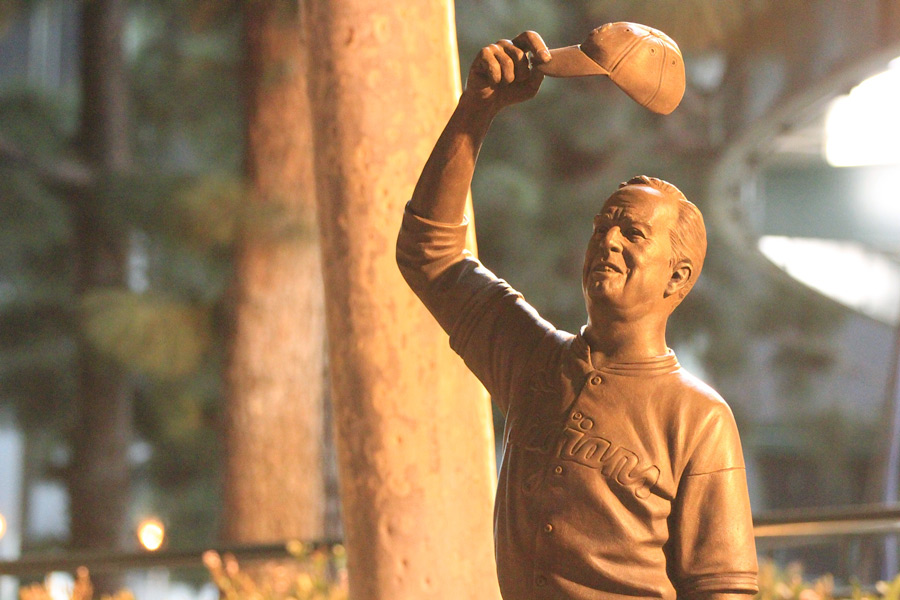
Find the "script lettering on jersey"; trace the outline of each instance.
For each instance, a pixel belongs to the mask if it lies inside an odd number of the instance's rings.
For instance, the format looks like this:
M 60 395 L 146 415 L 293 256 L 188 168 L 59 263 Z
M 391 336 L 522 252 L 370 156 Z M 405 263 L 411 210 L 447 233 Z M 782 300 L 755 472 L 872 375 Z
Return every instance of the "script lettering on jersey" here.
M 658 482 L 661 471 L 656 465 L 644 465 L 636 453 L 620 446 L 614 446 L 612 442 L 600 436 L 589 434 L 594 424 L 592 419 L 576 411 L 562 431 L 550 431 L 536 424 L 529 428 L 524 438 L 524 448 L 546 454 L 556 450 L 556 455 L 563 460 L 573 461 L 584 466 L 597 470 L 607 479 L 633 491 L 637 498 L 643 499 L 649 496 L 652 488 Z

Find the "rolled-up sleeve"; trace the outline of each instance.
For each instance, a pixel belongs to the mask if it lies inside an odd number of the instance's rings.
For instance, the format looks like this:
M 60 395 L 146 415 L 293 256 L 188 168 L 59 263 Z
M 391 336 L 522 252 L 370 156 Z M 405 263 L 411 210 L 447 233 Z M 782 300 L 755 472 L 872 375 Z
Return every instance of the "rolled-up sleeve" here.
M 405 280 L 450 337 L 450 344 L 484 385 L 502 410 L 506 413 L 512 387 L 519 378 L 530 354 L 545 335 L 554 330 L 514 289 L 483 266 L 465 247 L 467 221 L 460 224 L 444 224 L 420 217 L 407 208 L 397 243 L 397 262 Z

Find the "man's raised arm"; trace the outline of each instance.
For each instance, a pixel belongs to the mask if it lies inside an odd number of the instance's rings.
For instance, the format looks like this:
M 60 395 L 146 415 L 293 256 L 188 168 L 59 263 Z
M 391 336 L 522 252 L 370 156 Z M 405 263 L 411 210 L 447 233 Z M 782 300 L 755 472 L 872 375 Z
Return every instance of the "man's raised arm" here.
M 540 87 L 543 75 L 530 67 L 528 53 L 533 64 L 543 64 L 550 60 L 550 53 L 540 36 L 530 31 L 521 34 L 512 40 L 501 40 L 482 49 L 470 67 L 466 87 L 455 110 L 427 161 L 414 191 L 409 207 L 418 216 L 441 223 L 458 224 L 463 221 L 466 199 L 480 147 L 495 115 L 506 106 L 532 98 Z
M 464 211 L 478 153 L 493 118 L 506 106 L 529 99 L 538 92 L 543 76 L 530 65 L 547 63 L 551 55 L 537 33 L 526 32 L 511 40 L 501 40 L 482 49 L 470 68 L 466 89 L 425 165 L 407 209 L 398 239 L 397 258 L 399 269 L 406 281 L 449 336 L 451 345 L 485 386 L 502 409 L 506 410 L 511 387 L 522 369 L 528 349 L 536 346 L 550 328 L 515 291 L 465 252 Z

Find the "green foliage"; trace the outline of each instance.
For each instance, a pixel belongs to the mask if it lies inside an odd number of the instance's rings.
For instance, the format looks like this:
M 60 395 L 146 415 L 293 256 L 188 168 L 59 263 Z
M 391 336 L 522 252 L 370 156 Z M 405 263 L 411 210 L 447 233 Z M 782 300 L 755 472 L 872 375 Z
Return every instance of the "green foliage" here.
M 175 225 L 181 236 L 197 247 L 204 249 L 230 246 L 235 240 L 241 219 L 240 212 L 248 192 L 241 181 L 227 174 L 211 174 L 197 179 L 190 185 L 181 190 L 177 197 L 177 210 L 182 218 L 180 224 Z
M 178 377 L 197 369 L 208 346 L 208 318 L 204 311 L 164 297 L 113 289 L 106 290 L 98 289 L 84 294 L 81 299 L 83 327 L 86 337 L 98 350 L 122 363 L 147 374 L 163 377 Z
M 0 97 L 0 114 L 4 115 L 2 131 L 3 140 L 34 156 L 48 156 L 64 153 L 76 127 L 75 108 L 68 97 L 51 95 L 26 88 L 16 87 L 5 90 Z
M 71 268 L 65 251 L 72 238 L 68 212 L 55 193 L 45 186 L 37 174 L 14 160 L 0 163 L 0 357 L 0 398 L 17 406 L 20 420 L 27 426 L 53 426 L 65 424 L 70 416 L 68 408 L 74 383 L 72 330 L 71 287 L 67 279 Z M 68 131 L 61 106 L 44 97 L 21 90 L 14 90 L 0 96 L 0 115 L 4 116 L 0 142 L 13 149 L 28 148 L 30 153 L 56 156 L 63 152 Z
M 242 116 L 240 112 L 239 77 L 238 11 L 236 3 L 196 1 L 146 3 L 136 13 L 132 26 L 137 42 L 132 49 L 130 68 L 135 119 L 134 136 L 135 146 L 145 165 L 154 169 L 178 172 L 206 170 L 211 167 L 219 171 L 238 168 L 241 156 Z
M 153 444 L 152 459 L 139 473 L 154 484 L 148 494 L 139 500 L 145 511 L 163 517 L 167 525 L 168 544 L 170 548 L 194 548 L 208 544 L 218 536 L 218 520 L 221 497 L 218 486 L 221 449 L 221 369 L 219 363 L 208 361 L 199 370 L 180 379 L 147 378 L 142 382 L 140 394 L 135 406 L 135 420 L 140 426 L 141 435 Z

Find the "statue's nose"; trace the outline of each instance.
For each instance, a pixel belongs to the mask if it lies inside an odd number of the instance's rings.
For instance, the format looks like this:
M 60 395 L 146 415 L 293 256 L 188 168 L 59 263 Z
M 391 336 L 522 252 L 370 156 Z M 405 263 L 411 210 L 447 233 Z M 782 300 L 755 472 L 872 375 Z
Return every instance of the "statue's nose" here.
M 603 246 L 613 252 L 621 252 L 622 247 L 621 242 L 621 228 L 617 226 L 613 226 L 606 231 L 602 238 L 602 242 Z

